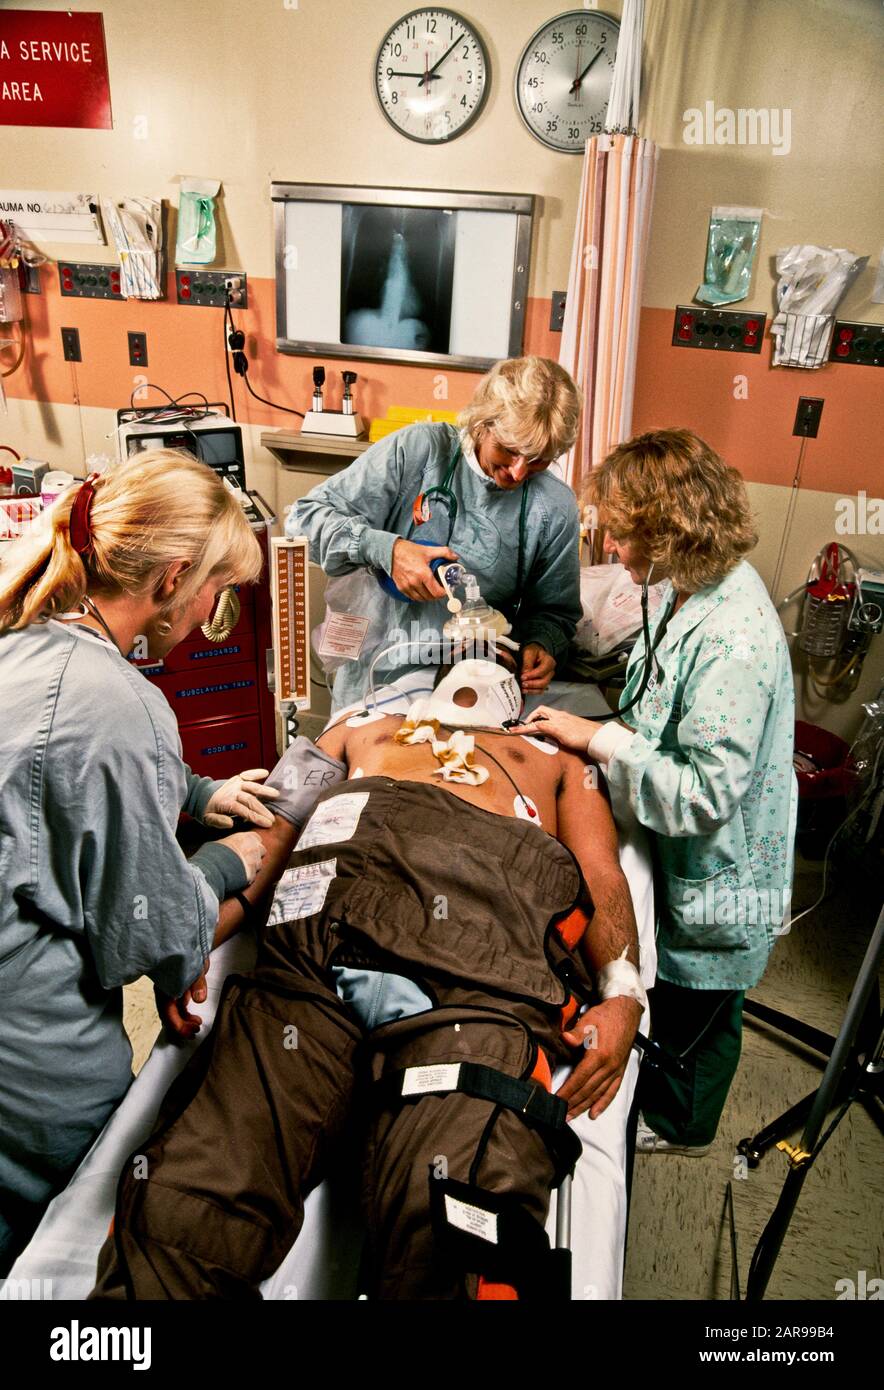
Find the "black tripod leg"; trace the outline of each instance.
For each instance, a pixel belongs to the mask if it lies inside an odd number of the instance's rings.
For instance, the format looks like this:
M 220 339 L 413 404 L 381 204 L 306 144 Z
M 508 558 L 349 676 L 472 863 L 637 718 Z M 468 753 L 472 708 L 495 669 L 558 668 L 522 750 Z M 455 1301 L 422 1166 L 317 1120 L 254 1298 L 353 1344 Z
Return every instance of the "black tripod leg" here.
M 836 1040 L 827 1033 L 757 1001 L 746 999 L 743 1005 L 743 1013 L 776 1028 L 787 1035 L 811 1047 L 825 1056 L 829 1056 Z
M 884 908 L 883 906 L 855 982 L 838 1036 L 804 1129 L 800 1146 L 803 1151 L 813 1154 L 826 1117 L 844 1081 L 844 1076 L 857 1035 L 873 990 L 877 990 L 877 975 L 884 952 Z M 807 1162 L 790 1170 L 775 1209 L 754 1252 L 747 1288 L 746 1301 L 760 1301 L 763 1297 L 810 1166 Z
M 738 1141 L 737 1152 L 747 1157 L 750 1169 L 757 1167 L 768 1149 L 793 1134 L 806 1119 L 810 1112 L 819 1091 L 814 1091 L 779 1116 L 754 1136 Z M 850 1092 L 856 1081 L 856 1071 L 852 1068 L 850 1073 L 842 1078 L 830 1102 L 830 1109 L 835 1107 Z

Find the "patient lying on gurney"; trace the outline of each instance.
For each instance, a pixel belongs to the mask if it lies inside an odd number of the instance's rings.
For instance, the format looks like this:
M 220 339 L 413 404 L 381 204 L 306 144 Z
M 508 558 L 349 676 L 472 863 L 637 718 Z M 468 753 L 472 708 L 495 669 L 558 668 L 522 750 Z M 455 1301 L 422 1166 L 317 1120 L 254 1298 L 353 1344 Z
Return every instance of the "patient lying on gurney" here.
M 608 803 L 584 761 L 535 739 L 507 736 L 501 724 L 518 713 L 517 683 L 490 663 L 462 663 L 407 715 L 343 717 L 313 744 L 298 738 L 269 779 L 281 792 L 264 870 L 246 896 L 256 902 L 283 868 L 253 973 L 228 978 L 212 1033 L 167 1094 L 153 1137 L 138 1151 L 145 1180 L 126 1169 L 119 1184 L 114 1234 L 103 1247 L 95 1296 L 190 1299 L 255 1297 L 257 1285 L 278 1267 L 301 1227 L 304 1198 L 321 1180 L 358 1111 L 368 1245 L 363 1290 L 372 1297 L 422 1299 L 551 1296 L 545 1225 L 550 1192 L 573 1167 L 581 1148 L 565 1119 L 586 1110 L 599 1115 L 617 1093 L 642 1011 L 635 924 Z M 549 1093 L 551 1069 L 579 1059 L 559 1095 Z

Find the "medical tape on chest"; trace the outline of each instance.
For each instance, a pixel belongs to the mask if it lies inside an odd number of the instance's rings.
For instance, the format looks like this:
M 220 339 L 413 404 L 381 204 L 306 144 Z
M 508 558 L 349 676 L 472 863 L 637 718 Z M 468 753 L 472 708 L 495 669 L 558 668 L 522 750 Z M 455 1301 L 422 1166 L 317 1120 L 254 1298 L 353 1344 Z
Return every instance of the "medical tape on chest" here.
M 478 786 L 482 785 L 490 776 L 489 769 L 475 764 L 475 737 L 460 730 L 454 731 L 446 741 L 438 738 L 439 722 L 433 719 L 416 722 L 407 719 L 393 737 L 397 743 L 411 745 L 429 743 L 434 754 L 441 766 L 433 772 L 433 776 L 441 776 L 443 780 Z

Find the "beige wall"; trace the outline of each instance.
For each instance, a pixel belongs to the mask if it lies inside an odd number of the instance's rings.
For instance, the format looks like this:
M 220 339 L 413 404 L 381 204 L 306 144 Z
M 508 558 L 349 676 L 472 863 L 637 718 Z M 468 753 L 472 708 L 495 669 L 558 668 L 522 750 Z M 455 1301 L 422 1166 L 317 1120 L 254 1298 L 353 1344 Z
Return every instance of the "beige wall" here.
M 492 79 L 488 104 L 476 125 L 446 147 L 423 146 L 404 139 L 383 119 L 373 93 L 372 62 L 381 37 L 409 7 L 400 0 L 299 0 L 295 9 L 278 0 L 154 0 L 115 0 L 104 8 L 114 119 L 113 131 L 45 131 L 21 127 L 3 128 L 0 185 L 28 183 L 48 188 L 93 188 L 104 194 L 143 191 L 177 202 L 177 178 L 189 172 L 223 179 L 221 265 L 242 266 L 252 275 L 273 276 L 269 189 L 271 179 L 530 192 L 543 199 L 532 263 L 531 294 L 546 296 L 567 282 L 581 160 L 547 150 L 528 134 L 514 109 L 513 74 L 522 48 L 536 28 L 560 9 L 553 0 L 473 0 L 459 8 L 476 24 L 489 49 Z M 691 297 L 700 280 L 710 206 L 722 202 L 764 206 L 766 214 L 750 307 L 771 308 L 771 258 L 779 246 L 805 240 L 847 247 L 876 261 L 882 246 L 881 198 L 871 174 L 880 166 L 884 10 L 877 0 L 647 0 L 642 131 L 660 143 L 661 157 L 645 303 L 667 307 Z M 761 147 L 694 147 L 683 143 L 683 113 L 710 100 L 720 109 L 788 107 L 791 112 L 791 152 L 780 157 Z M 871 269 L 850 293 L 843 312 L 884 322 L 884 306 L 870 306 Z M 30 0 L 30 8 L 58 10 L 57 0 Z M 591 7 L 619 16 L 621 0 Z M 95 10 L 97 0 L 76 0 L 72 10 Z
M 513 104 L 513 72 L 522 48 L 537 26 L 568 4 L 563 0 L 454 0 L 482 32 L 490 53 L 492 80 L 488 105 L 476 125 L 448 147 L 425 147 L 399 137 L 380 114 L 372 89 L 373 56 L 386 29 L 409 8 L 400 0 L 274 0 L 153 0 L 114 0 L 104 6 L 114 119 L 111 132 L 8 127 L 0 130 L 0 186 L 94 190 L 100 194 L 151 193 L 177 205 L 180 174 L 213 175 L 223 180 L 218 264 L 268 279 L 274 274 L 269 189 L 271 179 L 530 192 L 541 200 L 531 266 L 531 294 L 542 298 L 566 284 L 582 161 L 546 150 L 523 127 Z M 848 294 L 843 315 L 884 322 L 884 307 L 868 300 L 884 225 L 880 188 L 884 7 L 876 0 L 647 0 L 642 130 L 662 146 L 644 304 L 663 311 L 690 300 L 701 278 L 709 209 L 718 201 L 764 206 L 766 218 L 749 306 L 770 312 L 773 306 L 772 256 L 778 247 L 803 239 L 869 254 L 873 264 Z M 43 400 L 11 400 L 0 434 L 18 447 L 79 472 L 89 453 L 115 453 L 112 410 Z M 792 150 L 782 157 L 762 147 L 696 147 L 683 142 L 684 111 L 711 100 L 717 108 L 789 108 Z M 798 499 L 781 593 L 800 583 L 816 550 L 832 536 L 834 493 L 806 491 Z M 306 479 L 283 473 L 258 443 L 259 427 L 247 428 L 250 482 L 279 510 L 307 487 Z M 762 534 L 756 562 L 770 580 L 789 497 L 788 486 L 751 485 Z M 859 720 L 859 701 L 844 706 L 806 707 L 806 715 L 849 733 Z M 860 693 L 870 694 L 884 667 L 884 636 L 874 644 Z M 872 566 L 884 567 L 881 538 L 846 539 Z M 824 394 L 821 376 L 794 372 L 796 391 Z M 111 260 L 108 248 L 79 248 L 82 259 Z M 58 10 L 58 0 L 28 0 L 31 9 Z M 98 0 L 73 0 L 73 10 L 98 9 Z M 866 374 L 872 401 L 873 368 L 837 368 Z M 595 7 L 619 15 L 620 0 Z M 208 376 L 208 359 L 194 364 L 196 375 Z

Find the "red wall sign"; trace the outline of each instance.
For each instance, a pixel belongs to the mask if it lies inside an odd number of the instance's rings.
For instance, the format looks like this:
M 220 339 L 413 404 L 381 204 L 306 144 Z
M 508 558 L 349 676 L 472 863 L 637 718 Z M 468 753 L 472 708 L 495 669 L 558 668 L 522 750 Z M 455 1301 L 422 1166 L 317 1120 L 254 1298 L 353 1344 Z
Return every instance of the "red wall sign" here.
M 112 128 L 109 83 L 102 14 L 0 9 L 0 125 Z

